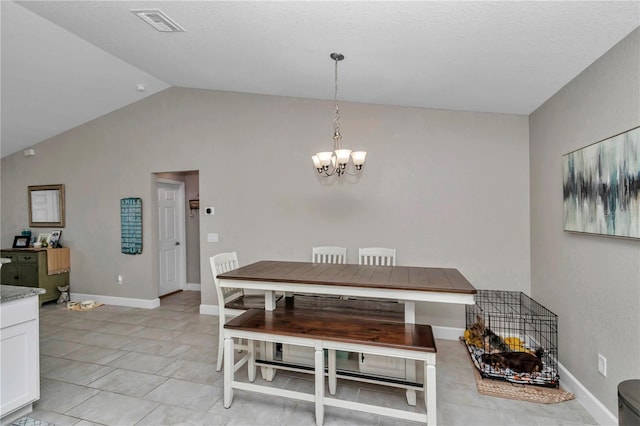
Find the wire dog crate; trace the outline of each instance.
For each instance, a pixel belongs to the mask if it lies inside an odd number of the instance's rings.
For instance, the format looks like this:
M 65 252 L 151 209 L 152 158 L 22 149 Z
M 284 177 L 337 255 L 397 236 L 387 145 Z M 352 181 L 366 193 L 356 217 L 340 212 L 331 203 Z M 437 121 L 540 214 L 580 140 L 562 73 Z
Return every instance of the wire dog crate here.
M 491 290 L 479 290 L 475 297 L 476 305 L 466 305 L 466 327 L 464 339 L 473 362 L 483 377 L 505 380 L 509 382 L 559 388 L 558 368 L 557 315 L 552 312 L 522 292 Z

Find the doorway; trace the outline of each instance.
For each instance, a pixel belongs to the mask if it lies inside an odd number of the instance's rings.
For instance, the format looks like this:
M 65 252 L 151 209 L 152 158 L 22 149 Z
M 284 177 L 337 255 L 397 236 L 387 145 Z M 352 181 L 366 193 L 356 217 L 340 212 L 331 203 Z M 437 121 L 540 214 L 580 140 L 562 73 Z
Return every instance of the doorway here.
M 161 296 L 184 289 L 186 282 L 185 242 L 184 205 L 184 183 L 162 179 L 158 179 L 157 184 L 159 231 L 158 239 L 159 257 L 159 296 Z
M 158 295 L 161 296 L 182 290 L 200 291 L 200 249 L 199 210 L 191 208 L 193 204 L 188 202 L 199 199 L 199 171 L 182 171 L 180 172 L 166 172 L 154 173 L 156 182 L 157 202 L 156 208 L 158 224 L 155 229 L 155 237 L 158 244 Z

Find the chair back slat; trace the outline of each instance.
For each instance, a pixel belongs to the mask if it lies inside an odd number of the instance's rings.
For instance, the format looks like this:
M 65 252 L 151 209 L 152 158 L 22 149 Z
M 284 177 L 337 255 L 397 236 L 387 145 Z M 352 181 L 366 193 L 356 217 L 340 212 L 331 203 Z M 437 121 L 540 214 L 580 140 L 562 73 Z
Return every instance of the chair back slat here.
M 370 247 L 368 248 L 360 248 L 359 250 L 358 263 L 362 265 L 391 266 L 396 266 L 396 249 L 375 247 Z
M 238 260 L 236 252 L 231 252 L 229 253 L 221 253 L 210 258 L 210 262 L 218 299 L 219 303 L 219 307 L 243 295 L 243 290 L 241 289 L 226 287 L 222 288 L 217 277 L 218 274 L 221 274 L 238 268 L 239 266 Z
M 346 264 L 347 249 L 343 247 L 327 246 L 322 247 L 312 247 L 312 262 L 316 263 Z

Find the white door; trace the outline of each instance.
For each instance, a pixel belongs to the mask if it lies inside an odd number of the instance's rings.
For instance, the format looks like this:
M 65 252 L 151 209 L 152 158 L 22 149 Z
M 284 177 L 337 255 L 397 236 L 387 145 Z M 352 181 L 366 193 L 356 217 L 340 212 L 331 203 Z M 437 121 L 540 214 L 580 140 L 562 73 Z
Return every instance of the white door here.
M 185 225 L 184 220 L 184 184 L 180 182 L 163 181 L 157 181 L 159 229 L 159 266 L 160 270 L 159 279 L 159 296 L 184 289 L 186 283 L 184 232 Z

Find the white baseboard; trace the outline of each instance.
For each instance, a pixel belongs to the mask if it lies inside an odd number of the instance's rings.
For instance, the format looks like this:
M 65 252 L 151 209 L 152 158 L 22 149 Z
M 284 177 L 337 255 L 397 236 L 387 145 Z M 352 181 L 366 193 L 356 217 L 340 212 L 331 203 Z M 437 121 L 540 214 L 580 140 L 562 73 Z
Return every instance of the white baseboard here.
M 597 422 L 601 425 L 618 425 L 618 417 L 612 413 L 585 387 L 560 363 L 558 363 L 558 368 L 562 387 L 575 394 L 578 401 Z
M 186 283 L 184 290 L 187 291 L 201 291 L 201 284 L 197 283 Z
M 218 305 L 209 305 L 201 304 L 200 306 L 199 313 L 202 315 L 212 315 L 219 316 Z
M 118 297 L 98 295 L 75 293 L 70 293 L 71 300 L 76 301 L 92 300 L 98 303 L 120 306 L 148 309 L 153 309 L 160 306 L 160 298 L 152 299 L 138 299 Z
M 8 414 L 3 413 L 3 417 L 0 420 L 0 425 L 4 426 L 7 425 L 12 425 L 13 421 L 25 416 L 33 411 L 33 404 L 31 403 L 27 405 L 12 412 Z

